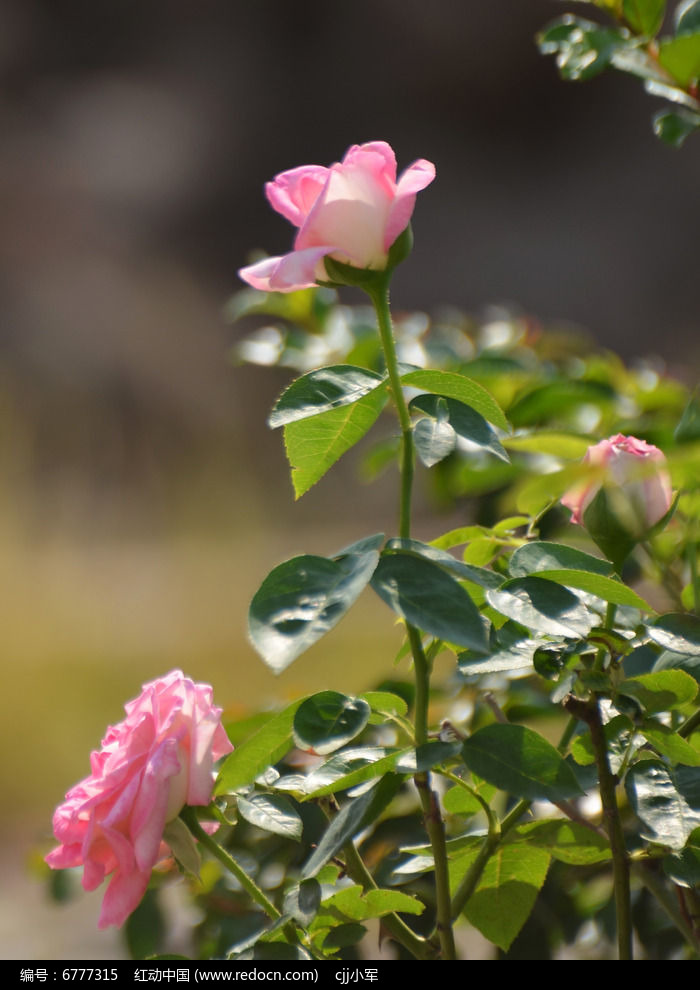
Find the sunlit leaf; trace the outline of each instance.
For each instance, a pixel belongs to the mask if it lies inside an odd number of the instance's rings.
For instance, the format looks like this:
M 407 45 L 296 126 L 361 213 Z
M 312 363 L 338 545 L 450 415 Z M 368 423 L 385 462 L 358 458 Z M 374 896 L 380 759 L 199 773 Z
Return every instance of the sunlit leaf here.
M 278 400 L 268 420 L 270 427 L 274 428 L 354 403 L 383 384 L 381 376 L 369 370 L 349 365 L 336 365 L 312 371 L 291 383 Z
M 654 624 L 647 627 L 648 634 L 654 642 L 675 653 L 691 656 L 700 656 L 700 618 L 685 613 L 670 613 L 660 617 Z
M 489 940 L 506 952 L 529 916 L 546 877 L 550 861 L 550 853 L 542 848 L 522 844 L 507 844 L 499 847 L 488 861 L 475 891 L 464 909 L 464 916 Z M 477 850 L 471 850 L 467 857 L 457 860 L 450 869 L 451 886 L 458 877 L 457 869 L 462 877 L 477 855 Z
M 577 638 L 586 636 L 599 620 L 590 612 L 573 593 L 553 582 L 539 577 L 526 577 L 510 580 L 497 589 L 490 589 L 485 593 L 489 604 L 503 615 L 533 631 L 552 635 Z
M 472 771 L 495 786 L 515 796 L 536 800 L 543 799 L 557 801 L 581 794 L 581 789 L 571 768 L 552 745 L 536 732 L 523 726 L 507 723 L 494 723 L 480 729 L 466 740 L 462 748 L 462 754 L 465 762 Z
M 654 37 L 660 28 L 663 21 L 666 4 L 666 0 L 623 0 L 622 6 L 624 18 L 633 29 L 640 34 Z
M 249 609 L 249 632 L 252 643 L 265 662 L 278 674 L 338 623 L 368 583 L 379 559 L 378 549 L 384 538 L 379 535 L 347 549 L 335 558 L 306 555 L 293 558 L 273 569 L 254 596 Z
M 417 369 L 401 376 L 403 384 L 465 403 L 491 423 L 509 433 L 510 427 L 503 411 L 490 393 L 481 385 L 467 377 L 448 371 Z
M 253 782 L 265 769 L 279 760 L 292 746 L 292 727 L 295 713 L 304 700 L 302 697 L 271 718 L 256 732 L 239 746 L 228 756 L 220 767 L 215 788 L 215 794 L 231 793 Z
M 652 713 L 670 710 L 680 707 L 694 699 L 698 691 L 698 684 L 690 675 L 681 670 L 670 670 L 666 669 L 623 680 L 618 686 L 619 693 L 632 697 L 639 701 L 646 712 Z
M 442 640 L 483 652 L 487 649 L 483 622 L 478 610 L 467 593 L 456 580 L 438 565 L 423 557 L 399 551 L 393 551 L 382 555 L 371 582 L 373 588 L 392 610 L 407 622 Z
M 295 714 L 293 728 L 295 744 L 300 748 L 323 756 L 333 752 L 356 737 L 367 724 L 371 710 L 368 703 L 358 698 L 352 698 L 335 691 L 325 691 L 313 695 L 305 700 Z
M 508 837 L 507 842 L 524 842 L 531 846 L 541 847 L 546 850 L 556 859 L 564 863 L 581 866 L 603 862 L 611 858 L 610 844 L 606 836 L 599 831 L 586 827 L 580 823 L 561 819 L 550 819 L 524 823 L 516 827 Z
M 674 38 L 665 38 L 659 43 L 658 61 L 682 87 L 686 87 L 700 76 L 700 30 L 693 33 L 683 34 Z
M 658 760 L 646 760 L 633 765 L 626 775 L 625 786 L 631 806 L 646 828 L 645 838 L 676 850 L 682 849 L 693 830 L 700 827 L 700 768 L 679 766 L 673 769 Z
M 509 458 L 496 433 L 483 416 L 464 403 L 436 395 L 422 395 L 412 400 L 410 404 L 411 410 L 419 410 L 434 418 L 434 430 L 441 426 L 449 426 L 456 436 L 468 441 L 477 447 L 508 463 Z M 438 458 L 443 459 L 445 454 Z
M 299 841 L 302 834 L 302 820 L 289 801 L 283 795 L 257 793 L 246 798 L 238 797 L 237 804 L 240 814 L 246 821 L 266 831 Z
M 387 400 L 386 389 L 377 388 L 351 404 L 339 406 L 317 415 L 287 423 L 284 428 L 285 447 L 292 472 L 292 480 L 297 499 L 314 485 L 344 453 L 357 443 L 374 424 Z
M 583 571 L 608 577 L 612 572 L 612 566 L 609 561 L 596 557 L 575 548 L 553 542 L 533 541 L 515 549 L 509 563 L 509 572 L 514 577 L 523 577 L 540 572 L 561 569 Z
M 331 822 L 310 858 L 302 868 L 302 874 L 304 878 L 314 877 L 319 871 L 342 847 L 350 839 L 365 828 L 367 824 L 375 822 L 379 815 L 394 797 L 401 786 L 403 779 L 400 775 L 387 774 L 370 790 L 358 797 L 346 802 Z

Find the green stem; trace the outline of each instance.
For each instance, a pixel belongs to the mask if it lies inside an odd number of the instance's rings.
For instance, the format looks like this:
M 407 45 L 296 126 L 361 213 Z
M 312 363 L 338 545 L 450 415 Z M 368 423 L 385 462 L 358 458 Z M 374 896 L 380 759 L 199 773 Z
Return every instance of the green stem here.
M 400 539 L 409 539 L 411 532 L 411 500 L 414 469 L 414 450 L 411 420 L 401 384 L 389 303 L 389 274 L 373 287 L 367 290 L 375 308 L 388 376 L 402 434 L 400 473 L 399 532 Z M 437 796 L 431 789 L 430 773 L 420 771 L 414 777 L 434 858 L 436 891 L 437 931 L 443 959 L 456 959 L 456 954 L 450 906 L 449 882 L 445 830 Z M 415 739 L 417 748 L 428 741 L 428 718 L 431 666 L 423 648 L 419 629 L 407 623 L 406 629 L 413 656 L 416 688 L 415 717 Z
M 202 828 L 192 807 L 185 806 L 180 813 L 180 817 L 185 823 L 192 834 L 236 879 L 251 897 L 262 909 L 271 920 L 275 921 L 282 917 L 281 913 L 269 899 L 262 890 L 226 849 L 221 846 Z
M 698 571 L 698 543 L 696 539 L 696 527 L 693 526 L 687 549 L 688 562 L 690 573 L 690 583 L 693 590 L 693 610 L 696 614 L 700 614 L 700 577 Z
M 425 939 L 418 935 L 394 912 L 381 918 L 382 924 L 394 939 L 406 948 L 416 958 L 422 960 L 430 958 L 434 955 L 431 944 Z M 353 842 L 349 841 L 343 848 L 343 852 L 347 874 L 356 882 L 360 884 L 365 891 L 378 889 L 377 885 L 364 863 Z
M 613 876 L 616 910 L 619 960 L 632 960 L 632 928 L 629 861 L 616 797 L 616 779 L 611 772 L 601 714 L 597 697 L 586 703 L 571 697 L 566 705 L 569 711 L 588 724 L 597 768 L 604 823 L 611 847 L 613 866 Z
M 694 730 L 700 726 L 700 708 L 682 724 L 678 730 L 678 733 L 681 737 L 686 738 L 691 735 Z
M 399 516 L 399 536 L 403 539 L 409 539 L 411 524 L 411 500 L 414 464 L 413 436 L 409 411 L 406 403 L 401 384 L 390 310 L 389 289 L 388 276 L 368 292 L 374 306 L 390 385 L 397 412 L 402 435 L 401 456 L 401 482 Z
M 615 619 L 617 609 L 617 605 L 609 602 L 607 605 L 604 626 L 605 629 L 612 631 Z M 607 652 L 606 647 L 602 644 L 598 649 L 593 669 L 597 672 L 601 672 L 604 668 L 604 662 Z

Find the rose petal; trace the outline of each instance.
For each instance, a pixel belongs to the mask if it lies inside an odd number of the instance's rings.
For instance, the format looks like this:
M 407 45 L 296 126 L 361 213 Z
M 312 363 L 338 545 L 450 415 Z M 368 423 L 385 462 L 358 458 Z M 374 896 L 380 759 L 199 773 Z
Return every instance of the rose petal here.
M 239 276 L 255 288 L 265 291 L 289 292 L 312 287 L 316 284 L 316 268 L 320 259 L 336 250 L 333 246 L 324 245 L 296 251 L 280 257 L 269 258 L 240 270 Z

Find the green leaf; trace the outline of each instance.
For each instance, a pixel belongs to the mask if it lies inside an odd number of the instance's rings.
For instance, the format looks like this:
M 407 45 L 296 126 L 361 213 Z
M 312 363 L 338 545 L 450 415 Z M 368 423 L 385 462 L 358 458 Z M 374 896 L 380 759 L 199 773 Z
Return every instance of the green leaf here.
M 501 586 L 503 582 L 503 577 L 486 568 L 461 562 L 455 558 L 448 552 L 417 540 L 393 538 L 387 542 L 386 551 L 398 550 L 433 561 L 445 570 L 459 578 L 468 581 L 485 588 L 496 588 Z
M 353 739 L 363 730 L 369 719 L 371 709 L 368 703 L 358 698 L 352 698 L 334 691 L 325 691 L 313 695 L 305 700 L 296 712 L 293 728 L 295 744 L 301 749 L 323 755 L 333 752 Z
M 184 871 L 193 877 L 198 878 L 201 865 L 201 857 L 198 845 L 194 837 L 185 823 L 180 817 L 177 817 L 166 823 L 163 833 L 163 840 L 170 849 L 173 855 Z
M 661 65 L 677 82 L 681 87 L 686 88 L 700 76 L 700 30 L 690 34 L 683 34 L 674 38 L 667 38 L 660 41 L 658 60 Z
M 283 914 L 290 916 L 304 928 L 308 928 L 312 922 L 319 908 L 321 901 L 322 892 L 320 883 L 316 879 L 312 878 L 303 881 L 286 892 L 283 904 Z
M 698 684 L 690 675 L 681 670 L 662 670 L 627 679 L 618 685 L 618 693 L 637 699 L 648 713 L 667 711 L 680 707 L 693 700 L 698 693 Z
M 543 799 L 558 801 L 575 796 L 580 796 L 582 792 L 573 771 L 553 746 L 537 733 L 521 725 L 496 723 L 481 728 L 463 743 L 462 754 L 466 765 L 476 774 L 500 789 L 515 796 L 534 800 Z
M 671 728 L 653 719 L 645 719 L 640 728 L 642 734 L 660 754 L 667 757 L 675 762 L 690 766 L 700 766 L 700 751 L 680 736 Z
M 653 119 L 653 128 L 656 135 L 667 144 L 673 147 L 681 147 L 688 136 L 700 127 L 700 115 L 687 110 L 680 109 L 672 111 L 664 110 L 657 113 Z M 678 434 L 675 439 L 679 439 Z
M 356 600 L 369 581 L 379 559 L 378 549 L 384 537 L 378 536 L 351 547 L 333 559 L 309 555 L 295 557 L 273 569 L 254 596 L 249 609 L 249 633 L 252 643 L 267 665 L 279 673 L 337 624 Z
M 474 794 L 460 786 L 454 786 L 445 792 L 443 800 L 443 804 L 445 811 L 449 814 L 455 814 L 471 816 L 484 810 L 481 803 Z
M 626 750 L 629 738 L 629 734 L 633 728 L 631 720 L 623 713 L 615 716 L 603 726 L 604 735 L 606 740 L 609 758 L 612 764 L 621 748 Z M 571 745 L 571 755 L 579 766 L 588 766 L 595 763 L 595 753 L 589 732 L 575 737 Z M 621 743 L 617 745 L 619 738 L 623 737 Z
M 666 0 L 623 0 L 623 15 L 628 24 L 638 33 L 650 37 L 655 36 L 661 27 L 665 12 Z
M 292 480 L 297 499 L 314 485 L 344 453 L 357 443 L 369 430 L 375 422 L 387 400 L 386 389 L 377 388 L 351 404 L 338 407 L 309 418 L 287 423 L 284 428 L 284 438 L 287 455 L 292 471 Z
M 620 581 L 586 571 L 562 569 L 540 570 L 537 576 L 546 580 L 553 581 L 568 588 L 573 588 L 586 592 L 611 603 L 639 609 L 648 612 L 654 612 L 653 608 L 642 598 Z
M 128 917 L 125 923 L 124 930 L 125 941 L 132 959 L 146 959 L 153 956 L 158 952 L 164 941 L 168 927 L 159 902 L 158 891 L 148 888 L 140 902 Z
M 266 831 L 299 841 L 302 834 L 302 820 L 289 801 L 283 795 L 269 794 L 254 794 L 247 798 L 240 796 L 237 800 L 237 805 L 241 816 L 250 823 Z
M 302 869 L 303 878 L 314 877 L 327 862 L 341 849 L 343 845 L 370 824 L 374 823 L 379 815 L 395 796 L 402 785 L 403 777 L 395 774 L 387 774 L 370 790 L 346 803 L 331 822 L 312 855 Z
M 509 564 L 509 572 L 514 577 L 525 577 L 534 573 L 559 569 L 583 571 L 608 577 L 612 572 L 612 565 L 607 561 L 566 545 L 541 541 L 534 541 L 525 544 L 514 551 Z
M 672 652 L 689 656 L 700 656 L 700 618 L 684 613 L 670 613 L 660 617 L 654 624 L 646 627 L 651 639 L 666 649 Z
M 405 716 L 408 710 L 408 706 L 405 700 L 398 695 L 387 691 L 369 691 L 361 693 L 360 697 L 366 701 L 371 707 L 373 712 L 379 715 L 395 715 L 401 717 Z M 371 724 L 380 724 L 380 719 L 377 723 L 370 719 Z
M 658 658 L 654 664 L 653 669 L 655 671 L 671 669 L 679 669 L 684 671 L 694 678 L 700 684 L 700 656 L 687 656 L 681 655 L 668 651 L 664 651 Z
M 697 387 L 688 401 L 680 420 L 674 432 L 674 438 L 677 443 L 684 443 L 700 440 L 700 387 Z M 700 126 L 700 114 L 697 118 L 696 126 Z M 700 0 L 698 2 L 700 6 Z
M 427 417 L 420 420 L 413 429 L 415 448 L 419 458 L 426 467 L 431 467 L 447 457 L 455 450 L 457 435 L 447 419 L 439 414 L 437 419 Z
M 670 855 L 664 858 L 663 863 L 665 872 L 676 885 L 687 887 L 693 887 L 700 886 L 700 835 L 697 831 L 690 839 L 688 845 L 678 853 Z M 697 838 L 696 842 L 692 841 Z
M 676 9 L 674 20 L 677 35 L 693 33 L 700 31 L 700 0 L 685 0 L 685 2 L 679 3 Z
M 489 392 L 475 381 L 454 372 L 417 369 L 401 376 L 402 384 L 413 387 L 464 403 L 469 406 L 491 423 L 506 432 L 510 432 L 510 426 L 501 408 Z
M 361 886 L 355 885 L 340 890 L 323 901 L 321 909 L 313 927 L 325 927 L 329 922 L 334 923 L 339 915 L 356 922 L 382 917 L 391 913 L 398 912 L 415 915 L 420 915 L 424 910 L 424 905 L 417 899 L 401 891 L 382 889 L 375 889 L 364 892 Z
M 483 623 L 478 610 L 465 590 L 439 566 L 428 559 L 400 551 L 391 551 L 382 555 L 371 582 L 372 587 L 391 609 L 407 622 L 442 640 L 486 653 L 487 646 Z
M 307 798 L 312 799 L 349 789 L 393 770 L 401 756 L 412 751 L 408 749 L 389 750 L 382 747 L 357 747 L 337 754 L 321 766 L 313 770 L 305 779 L 304 790 Z
M 413 399 L 410 404 L 411 410 L 419 410 L 434 418 L 436 427 L 441 423 L 449 425 L 456 435 L 504 461 L 509 463 L 509 458 L 494 430 L 483 416 L 464 403 L 437 395 L 422 395 Z
M 435 766 L 441 764 L 458 756 L 460 751 L 460 743 L 431 740 L 414 749 L 402 754 L 396 764 L 397 772 L 415 775 L 417 773 L 429 770 Z
M 501 845 L 488 861 L 478 885 L 463 912 L 467 919 L 490 941 L 506 952 L 529 916 L 535 903 L 538 893 L 545 881 L 550 861 L 550 855 L 545 849 L 517 843 Z M 471 850 L 466 865 L 460 859 L 455 864 L 463 875 L 477 854 L 477 850 Z
M 270 427 L 275 428 L 343 406 L 354 403 L 383 384 L 381 376 L 369 370 L 349 365 L 336 365 L 312 371 L 293 382 L 282 394 L 275 405 L 268 421 Z
M 583 866 L 608 861 L 611 857 L 611 849 L 606 836 L 578 823 L 561 819 L 550 819 L 526 823 L 516 827 L 506 840 L 508 842 L 523 842 L 530 846 L 542 848 L 549 852 L 554 859 L 572 865 Z
M 678 766 L 674 770 L 658 760 L 648 760 L 634 764 L 626 775 L 625 786 L 631 806 L 648 831 L 641 837 L 676 850 L 682 849 L 693 830 L 700 827 L 700 772 L 699 768 Z
M 335 926 L 323 939 L 322 946 L 323 950 L 331 950 L 345 948 L 356 944 L 362 940 L 367 932 L 367 928 L 359 923 L 348 923 Z
M 585 637 L 598 621 L 573 593 L 551 581 L 538 577 L 518 578 L 508 581 L 499 589 L 488 590 L 486 596 L 490 605 L 503 615 L 533 631 L 550 635 L 577 638 Z
M 288 752 L 292 744 L 292 727 L 295 713 L 305 699 L 301 698 L 290 705 L 267 721 L 254 735 L 240 745 L 228 756 L 220 767 L 215 788 L 215 795 L 231 793 L 250 784 L 267 768 L 275 763 Z
M 486 657 L 479 657 L 467 652 L 458 654 L 458 666 L 461 674 L 466 676 L 515 670 L 532 667 L 535 651 L 542 646 L 543 640 L 524 638 L 508 646 L 491 653 Z
M 579 460 L 583 457 L 590 445 L 590 439 L 573 434 L 549 431 L 541 431 L 533 434 L 521 434 L 504 438 L 503 445 L 509 450 L 521 451 L 526 453 L 543 454 L 563 459 Z

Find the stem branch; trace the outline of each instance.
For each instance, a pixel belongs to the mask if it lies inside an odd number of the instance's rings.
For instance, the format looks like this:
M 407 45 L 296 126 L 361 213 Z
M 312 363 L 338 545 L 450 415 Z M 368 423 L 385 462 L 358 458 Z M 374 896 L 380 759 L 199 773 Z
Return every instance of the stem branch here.
M 202 828 L 192 807 L 185 806 L 180 813 L 180 817 L 185 823 L 192 834 L 236 879 L 251 897 L 262 909 L 272 921 L 276 921 L 282 916 L 280 912 L 261 889 L 226 849 L 221 846 Z
M 570 697 L 566 703 L 567 710 L 588 724 L 597 767 L 604 822 L 612 850 L 614 890 L 616 909 L 619 960 L 632 960 L 632 928 L 629 863 L 616 796 L 616 780 L 610 769 L 605 736 L 598 702 L 595 698 L 588 702 Z

